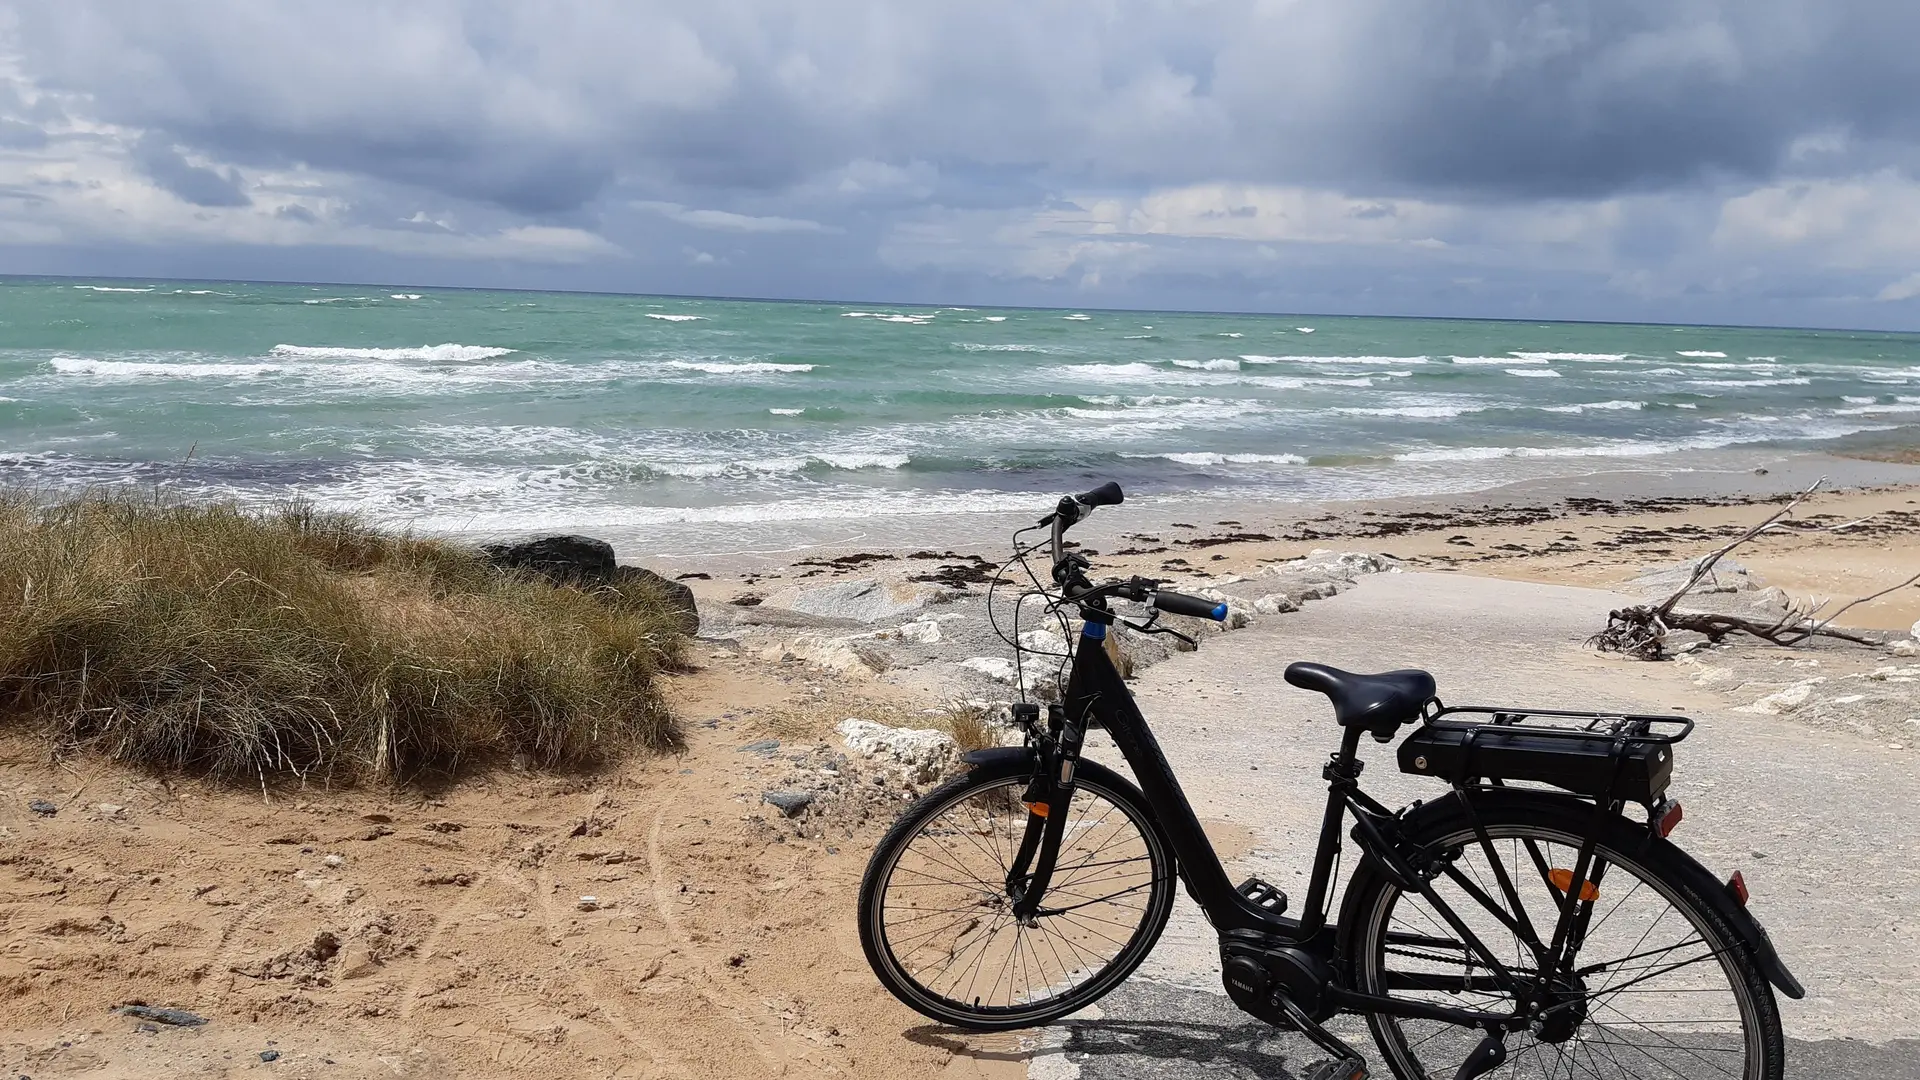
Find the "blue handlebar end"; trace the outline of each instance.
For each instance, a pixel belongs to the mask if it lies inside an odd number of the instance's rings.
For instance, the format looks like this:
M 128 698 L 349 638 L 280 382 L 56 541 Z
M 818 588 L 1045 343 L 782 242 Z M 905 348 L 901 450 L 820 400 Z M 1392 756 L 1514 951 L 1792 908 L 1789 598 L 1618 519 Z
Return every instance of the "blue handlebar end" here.
M 1214 620 L 1223 622 L 1227 619 L 1229 612 L 1229 606 L 1223 602 L 1215 606 L 1209 616 Z

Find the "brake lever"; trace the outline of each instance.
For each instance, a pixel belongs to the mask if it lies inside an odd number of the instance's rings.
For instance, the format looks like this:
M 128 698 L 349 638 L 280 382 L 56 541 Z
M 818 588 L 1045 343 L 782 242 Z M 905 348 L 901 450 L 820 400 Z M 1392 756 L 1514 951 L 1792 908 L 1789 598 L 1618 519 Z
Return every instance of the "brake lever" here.
M 1137 624 L 1124 619 L 1120 620 L 1122 625 L 1141 633 L 1153 635 L 1171 635 L 1184 642 L 1194 649 L 1198 650 L 1198 643 L 1194 638 L 1182 632 L 1169 627 L 1157 625 L 1161 612 L 1155 608 L 1145 623 Z

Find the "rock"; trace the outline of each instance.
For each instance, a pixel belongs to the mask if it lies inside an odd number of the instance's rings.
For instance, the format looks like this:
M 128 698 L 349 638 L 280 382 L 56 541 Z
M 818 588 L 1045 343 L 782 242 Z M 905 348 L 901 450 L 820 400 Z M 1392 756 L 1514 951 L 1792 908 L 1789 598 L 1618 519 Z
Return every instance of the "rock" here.
M 700 623 L 694 596 L 688 586 L 641 567 L 617 565 L 612 545 L 594 538 L 575 535 L 562 535 L 482 547 L 482 553 L 493 566 L 539 574 L 555 584 L 591 589 L 608 589 L 625 598 L 637 594 L 655 600 L 679 614 L 678 628 L 690 636 L 698 632 Z
M 790 587 L 765 598 L 767 605 L 812 615 L 864 623 L 882 622 L 924 610 L 928 606 L 952 599 L 955 592 L 944 587 L 917 583 L 884 583 L 877 579 L 858 579 L 822 585 Z
M 143 1005 L 122 1005 L 113 1010 L 121 1014 L 166 1025 L 188 1027 L 199 1026 L 209 1023 L 207 1019 L 188 1010 L 172 1008 L 160 1008 Z
M 778 750 L 781 744 L 777 739 L 761 739 L 739 746 L 737 752 L 744 753 L 757 753 L 765 755 L 771 755 Z
M 331 868 L 337 868 L 343 866 L 346 860 L 344 856 L 337 854 L 327 854 L 322 860 L 324 865 Z
M 897 728 L 857 718 L 847 718 L 836 727 L 845 747 L 854 753 L 883 762 L 904 767 L 919 777 L 929 777 L 941 774 L 954 762 L 957 746 L 951 734 L 933 729 Z
M 814 797 L 812 793 L 804 791 L 767 791 L 762 793 L 762 801 L 779 809 L 784 816 L 791 818 L 797 816 L 812 804 Z
M 923 619 L 907 623 L 890 631 L 883 632 L 883 636 L 889 636 L 900 641 L 923 645 L 931 645 L 939 643 L 942 639 L 942 633 L 938 621 Z
M 273 1062 L 279 1059 L 280 1053 L 276 1050 L 269 1049 L 260 1052 L 258 1056 L 260 1061 L 267 1063 Z
M 1277 614 L 1294 612 L 1299 610 L 1299 605 L 1285 593 L 1271 593 L 1254 600 L 1254 610 L 1259 613 L 1266 614 Z
M 481 549 L 488 561 L 497 567 L 530 571 L 545 577 L 557 584 L 601 585 L 610 583 L 616 568 L 615 554 L 611 545 L 602 540 L 578 535 L 558 535 L 505 544 L 487 545 Z
M 120 815 L 124 812 L 125 807 L 121 805 L 108 803 L 101 803 L 94 806 L 95 811 L 104 817 L 115 817 Z
M 1750 705 L 1737 707 L 1731 711 L 1767 715 L 1777 715 L 1794 711 L 1804 705 L 1811 696 L 1814 686 L 1826 680 L 1820 677 L 1791 685 L 1775 693 L 1762 697 Z
M 44 799 L 35 799 L 29 802 L 28 807 L 33 813 L 43 817 L 49 817 L 58 813 L 58 806 Z
M 1045 628 L 1020 632 L 1017 639 L 1021 648 L 1032 652 L 1044 654 L 1064 655 L 1068 652 L 1067 640 L 1054 630 Z
M 985 676 L 998 682 L 1012 685 L 1019 680 L 1019 670 L 1012 661 L 997 657 L 975 657 L 960 661 L 958 666 Z
M 584 895 L 579 897 L 576 906 L 578 910 L 585 911 L 595 911 L 600 909 L 602 905 L 596 896 L 590 895 Z
M 614 567 L 607 587 L 630 598 L 635 591 L 658 602 L 677 614 L 679 630 L 690 637 L 698 634 L 701 623 L 695 598 L 690 587 L 679 581 L 669 579 L 653 571 L 638 566 L 621 565 Z
M 1920 640 L 1920 621 L 1916 621 L 1911 628 L 1911 636 L 1917 640 Z
M 1920 642 L 1908 640 L 1898 640 L 1891 643 L 1890 648 L 1891 655 L 1900 657 L 1912 657 L 1920 654 Z
M 1644 595 L 1664 598 L 1683 586 L 1691 576 L 1699 560 L 1691 559 L 1674 564 L 1644 568 L 1629 584 Z M 1755 591 L 1760 587 L 1747 568 L 1730 559 L 1721 558 L 1705 578 L 1690 591 L 1689 595 L 1722 594 Z
M 355 943 L 345 946 L 340 954 L 339 977 L 344 980 L 353 980 L 371 976 L 379 970 L 379 966 L 370 949 L 362 944 Z
M 885 655 L 868 645 L 861 644 L 852 638 L 839 638 L 816 635 L 803 635 L 764 650 L 761 655 L 768 660 L 799 660 L 814 666 L 847 674 L 869 676 L 888 669 L 889 663 Z

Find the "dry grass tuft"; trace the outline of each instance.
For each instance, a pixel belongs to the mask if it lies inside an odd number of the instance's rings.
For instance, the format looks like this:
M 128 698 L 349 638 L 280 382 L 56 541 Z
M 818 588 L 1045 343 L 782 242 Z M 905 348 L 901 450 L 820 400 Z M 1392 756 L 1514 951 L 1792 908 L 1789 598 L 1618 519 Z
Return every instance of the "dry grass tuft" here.
M 0 494 L 0 723 L 37 729 L 61 749 L 91 747 L 123 761 L 232 778 L 283 776 L 330 782 L 404 778 L 512 757 L 539 767 L 584 766 L 631 748 L 669 748 L 679 736 L 651 680 L 678 658 L 683 641 L 672 612 L 648 597 L 600 596 L 492 569 L 475 552 L 446 543 L 386 533 L 349 517 L 293 506 L 261 515 L 222 504 L 185 504 L 132 495 L 94 494 L 50 503 L 23 493 Z
M 963 753 L 999 746 L 1000 729 L 992 722 L 988 710 L 983 706 L 961 702 L 956 702 L 948 705 L 942 712 L 942 725 L 954 736 L 958 750 Z

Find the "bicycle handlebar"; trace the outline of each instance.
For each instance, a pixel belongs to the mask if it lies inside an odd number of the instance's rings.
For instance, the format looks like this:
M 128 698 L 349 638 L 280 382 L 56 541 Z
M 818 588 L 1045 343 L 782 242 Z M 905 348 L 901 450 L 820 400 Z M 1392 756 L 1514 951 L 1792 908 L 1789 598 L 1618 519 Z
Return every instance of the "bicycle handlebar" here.
M 1223 621 L 1228 617 L 1229 607 L 1226 603 L 1168 591 L 1156 591 L 1149 601 L 1150 605 L 1158 610 L 1172 614 Z

